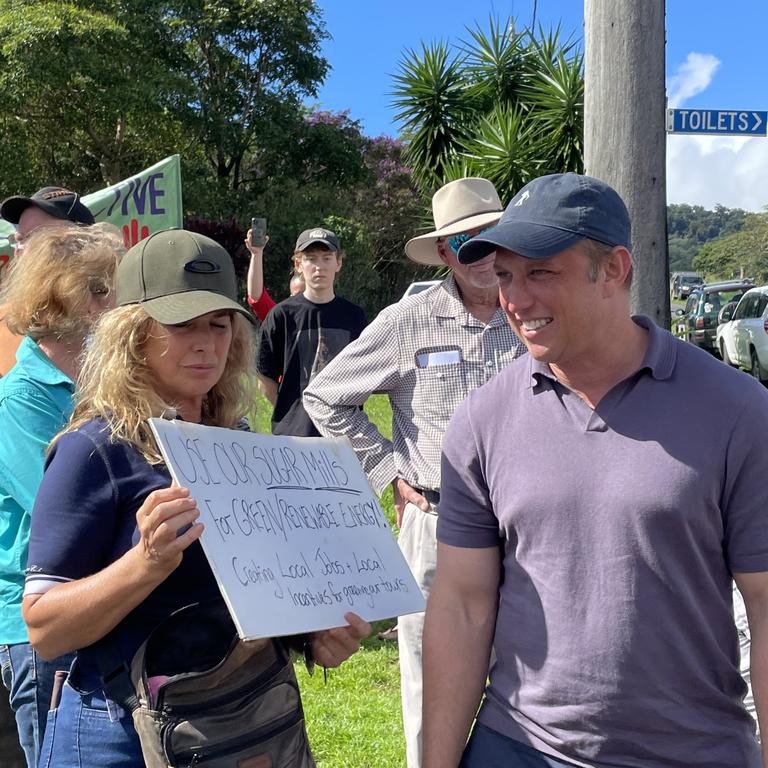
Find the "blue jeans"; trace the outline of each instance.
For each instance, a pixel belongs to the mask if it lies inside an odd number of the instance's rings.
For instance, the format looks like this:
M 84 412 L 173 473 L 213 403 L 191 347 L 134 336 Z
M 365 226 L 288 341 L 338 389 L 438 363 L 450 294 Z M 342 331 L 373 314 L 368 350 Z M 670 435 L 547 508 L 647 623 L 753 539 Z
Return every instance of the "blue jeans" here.
M 471 736 L 465 748 L 459 768 L 573 768 L 574 764 L 558 760 L 480 724 L 476 723 Z
M 37 654 L 29 643 L 0 646 L 0 664 L 3 684 L 10 693 L 10 704 L 15 716 L 19 738 L 29 768 L 36 768 L 45 728 L 46 718 L 50 705 L 55 671 L 61 669 L 68 669 L 73 659 L 73 655 L 66 655 L 50 661 L 45 660 Z
M 49 712 L 43 745 L 40 756 L 39 768 L 141 768 L 145 768 L 140 745 L 131 716 L 106 698 L 101 690 L 86 692 L 75 690 L 68 681 L 63 688 L 59 706 Z

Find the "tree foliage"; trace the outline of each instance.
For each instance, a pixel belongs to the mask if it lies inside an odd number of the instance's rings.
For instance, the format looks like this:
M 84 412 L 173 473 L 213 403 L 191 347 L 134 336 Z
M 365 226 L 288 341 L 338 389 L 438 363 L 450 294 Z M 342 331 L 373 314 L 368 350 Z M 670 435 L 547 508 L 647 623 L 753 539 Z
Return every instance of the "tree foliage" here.
M 480 26 L 466 29 L 470 39 L 453 46 L 445 42 L 422 44 L 421 50 L 406 50 L 395 76 L 394 103 L 407 143 L 406 160 L 413 168 L 416 181 L 425 192 L 431 192 L 450 180 L 466 175 L 477 175 L 491 180 L 506 200 L 532 177 L 551 172 L 583 171 L 583 56 L 571 40 L 561 41 L 559 28 L 549 33 L 515 32 L 512 18 L 503 24 L 491 17 L 487 31 Z
M 169 117 L 174 113 L 184 95 L 186 79 L 173 61 L 163 30 L 150 24 L 139 33 L 139 3 L 134 1 L 94 3 L 29 0 L 6 0 L 0 11 L 0 88 L 4 97 L 3 130 L 23 138 L 28 146 L 33 172 L 79 184 L 98 175 L 105 184 L 120 180 L 127 167 L 141 166 L 148 152 L 155 154 L 174 144 L 179 135 Z M 156 3 L 150 0 L 141 4 L 150 18 Z
M 706 243 L 722 236 L 739 231 L 744 225 L 746 214 L 742 209 L 729 209 L 721 205 L 715 206 L 714 210 L 709 210 L 697 205 L 693 206 L 686 204 L 669 204 L 667 208 L 667 222 L 670 271 L 684 271 L 692 269 L 694 259 L 702 246 Z
M 259 135 L 263 127 L 275 122 L 281 124 L 298 116 L 304 97 L 314 97 L 328 70 L 328 63 L 320 54 L 320 45 L 328 36 L 314 0 L 179 0 L 168 4 L 165 14 L 175 41 L 183 51 L 194 90 L 190 106 L 207 160 L 217 177 L 230 179 L 230 188 L 237 189 L 244 180 L 243 164 L 247 154 L 259 145 Z
M 193 145 L 216 178 L 235 191 L 243 183 L 245 158 L 258 147 L 261 132 L 268 134 L 274 125 L 298 125 L 303 113 L 303 99 L 315 96 L 329 66 L 318 50 L 327 35 L 314 0 L 77 0 L 7 0 L 0 11 L 0 85 L 15 122 L 31 143 L 40 172 L 76 183 L 92 176 L 97 167 L 103 183 L 113 183 L 146 160 Z
M 304 103 L 315 96 L 329 68 L 319 49 L 328 35 L 316 0 L 5 0 L 0 6 L 0 87 L 5 98 L 0 120 L 0 176 L 5 182 L 2 196 L 30 191 L 53 183 L 69 186 L 85 194 L 123 179 L 173 153 L 181 154 L 186 224 L 217 238 L 231 251 L 244 278 L 247 261 L 243 240 L 251 216 L 267 216 L 270 238 L 265 261 L 266 283 L 277 298 L 285 297 L 296 235 L 303 229 L 324 224 L 338 229 L 348 256 L 340 286 L 371 313 L 400 296 L 409 282 L 434 272 L 406 261 L 402 247 L 429 206 L 417 191 L 400 141 L 367 138 L 348 113 L 309 109 Z
M 768 283 L 768 213 L 746 213 L 744 217 L 744 225 L 740 230 L 723 236 L 704 244 L 693 261 L 693 267 L 707 278 L 728 278 L 749 277 L 761 284 Z

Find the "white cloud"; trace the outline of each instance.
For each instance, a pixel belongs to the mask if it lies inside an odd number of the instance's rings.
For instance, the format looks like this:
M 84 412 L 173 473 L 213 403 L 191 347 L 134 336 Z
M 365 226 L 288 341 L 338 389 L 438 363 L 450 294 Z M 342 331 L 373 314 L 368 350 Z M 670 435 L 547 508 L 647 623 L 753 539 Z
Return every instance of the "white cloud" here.
M 718 203 L 730 208 L 740 208 L 751 211 L 762 211 L 768 203 L 768 137 L 741 138 L 669 134 L 667 140 L 667 198 L 669 203 L 686 203 L 711 209 Z
M 673 108 L 680 108 L 687 99 L 700 93 L 708 87 L 721 63 L 713 54 L 690 52 L 687 57 L 685 62 L 679 66 L 676 72 L 669 80 L 667 84 L 668 96 L 668 107 Z
M 686 203 L 712 209 L 716 204 L 753 211 L 762 211 L 768 203 L 768 137 L 732 137 L 667 134 L 667 198 L 669 203 Z M 669 108 L 680 108 L 687 99 L 702 92 L 709 86 L 721 62 L 712 54 L 691 52 L 668 82 Z

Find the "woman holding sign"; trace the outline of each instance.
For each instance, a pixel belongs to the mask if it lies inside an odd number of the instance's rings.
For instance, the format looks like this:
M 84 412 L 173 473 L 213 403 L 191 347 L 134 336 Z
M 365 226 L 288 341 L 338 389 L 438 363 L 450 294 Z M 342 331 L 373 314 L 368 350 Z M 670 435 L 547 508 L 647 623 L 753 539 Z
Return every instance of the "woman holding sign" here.
M 159 656 L 172 656 L 176 645 L 183 649 L 184 669 L 177 668 L 179 659 L 141 668 L 148 691 L 138 695 L 125 671 L 151 633 L 146 649 L 158 644 L 154 638 L 175 620 L 170 615 L 193 602 L 223 608 L 219 589 L 198 540 L 203 533 L 199 508 L 186 489 L 173 486 L 148 424 L 148 418 L 173 415 L 186 421 L 239 429 L 252 400 L 250 367 L 254 358 L 249 327 L 250 314 L 238 304 L 234 267 L 226 251 L 210 239 L 181 229 L 156 233 L 127 251 L 116 276 L 117 308 L 102 317 L 84 364 L 71 423 L 54 444 L 35 507 L 24 601 L 24 614 L 32 643 L 44 657 L 76 649 L 77 657 L 57 707 L 50 712 L 41 766 L 132 766 L 152 763 L 149 754 L 158 744 L 150 744 L 140 724 L 141 743 L 128 709 L 141 710 L 167 697 L 170 680 L 217 665 L 212 651 L 198 656 L 200 641 L 214 647 L 222 642 L 205 622 L 191 623 L 186 634 L 170 637 Z M 348 626 L 313 634 L 306 642 L 307 657 L 325 666 L 336 666 L 354 652 L 371 627 L 352 613 L 347 615 Z M 184 760 L 202 766 L 215 753 L 216 765 L 228 765 L 224 745 L 191 745 Z M 241 722 L 221 704 L 214 731 L 224 733 Z M 270 754 L 268 765 L 313 765 L 309 762 L 287 762 L 282 754 Z

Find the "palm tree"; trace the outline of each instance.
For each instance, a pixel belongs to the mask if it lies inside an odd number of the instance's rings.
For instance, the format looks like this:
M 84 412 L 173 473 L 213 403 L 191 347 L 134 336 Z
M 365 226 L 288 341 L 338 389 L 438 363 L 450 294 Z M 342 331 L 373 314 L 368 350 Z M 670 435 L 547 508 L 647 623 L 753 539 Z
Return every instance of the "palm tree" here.
M 402 123 L 404 136 L 408 142 L 406 159 L 413 169 L 417 184 L 428 189 L 442 178 L 444 166 L 454 158 L 466 134 L 464 127 L 474 114 L 475 110 L 462 67 L 462 57 L 451 53 L 449 46 L 444 41 L 430 45 L 423 45 L 420 54 L 411 49 L 406 51 L 395 79 L 396 85 L 394 106 L 399 110 L 396 119 Z
M 572 40 L 561 41 L 559 28 L 549 32 L 515 31 L 513 18 L 502 24 L 490 17 L 487 32 L 478 25 L 467 29 L 468 39 L 453 48 L 444 42 L 422 46 L 420 53 L 406 50 L 395 79 L 394 103 L 407 145 L 406 160 L 413 167 L 415 180 L 426 196 L 448 181 L 466 175 L 478 175 L 493 181 L 503 199 L 509 199 L 527 180 L 547 172 L 583 171 L 583 55 Z

